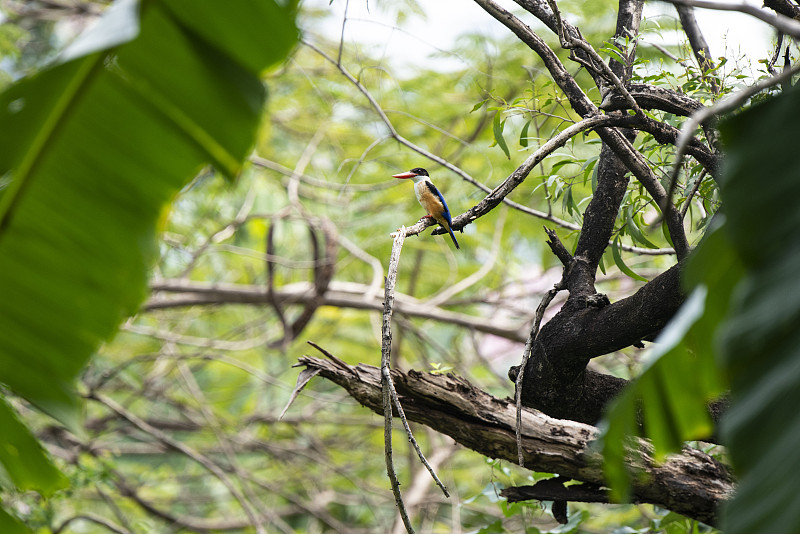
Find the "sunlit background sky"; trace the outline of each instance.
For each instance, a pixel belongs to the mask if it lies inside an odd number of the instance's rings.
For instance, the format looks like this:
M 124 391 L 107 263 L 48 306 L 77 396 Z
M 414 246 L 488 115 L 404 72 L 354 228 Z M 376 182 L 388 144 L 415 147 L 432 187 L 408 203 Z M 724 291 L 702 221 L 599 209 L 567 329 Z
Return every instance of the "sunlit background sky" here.
M 509 31 L 491 17 L 471 0 L 423 0 L 419 2 L 426 16 L 411 16 L 401 29 L 395 23 L 394 12 L 401 9 L 405 3 L 387 7 L 387 2 L 378 0 L 333 0 L 305 0 L 304 5 L 327 9 L 335 13 L 322 28 L 314 28 L 337 40 L 342 30 L 341 24 L 346 8 L 349 19 L 344 31 L 347 42 L 359 42 L 371 45 L 371 52 L 379 54 L 401 65 L 435 65 L 437 69 L 458 68 L 458 60 L 452 56 L 433 58 L 434 53 L 451 50 L 457 37 L 467 32 L 475 32 L 494 37 L 510 36 Z M 770 27 L 755 18 L 741 13 L 696 9 L 696 15 L 714 57 L 725 56 L 733 60 L 737 55 L 746 54 L 755 59 L 760 59 L 770 55 L 774 32 Z M 650 1 L 645 5 L 645 17 L 657 18 L 664 25 L 664 15 L 676 17 L 674 8 L 670 4 Z M 499 4 L 513 12 L 519 12 L 520 8 L 511 0 L 499 0 Z M 670 35 L 662 34 L 664 41 L 656 44 L 669 45 Z M 522 19 L 533 24 L 532 16 Z M 761 3 L 747 0 L 756 6 Z

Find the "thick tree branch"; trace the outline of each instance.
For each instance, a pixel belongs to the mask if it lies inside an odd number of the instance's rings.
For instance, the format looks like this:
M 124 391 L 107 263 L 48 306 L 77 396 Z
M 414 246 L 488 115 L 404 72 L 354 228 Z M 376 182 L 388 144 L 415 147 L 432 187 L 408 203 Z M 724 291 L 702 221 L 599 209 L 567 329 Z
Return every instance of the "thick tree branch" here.
M 601 257 L 613 232 L 619 208 L 628 187 L 627 168 L 608 146 L 604 143 L 601 149 L 598 165 L 598 177 L 596 190 L 585 211 L 582 229 L 578 241 L 573 261 L 565 281 L 570 294 L 570 299 L 585 298 L 595 292 L 595 277 Z
M 689 116 L 705 106 L 695 100 L 675 91 L 645 84 L 631 84 L 629 90 L 631 95 L 642 109 L 656 109 L 682 116 Z M 605 96 L 599 108 L 606 111 L 611 111 L 629 109 L 626 100 L 616 92 L 609 92 Z
M 428 374 L 411 371 L 407 374 L 394 370 L 392 376 L 408 419 L 450 436 L 461 444 L 486 456 L 517 462 L 517 452 L 515 436 L 515 407 L 513 401 L 496 398 L 482 391 L 461 377 Z M 629 466 L 634 476 L 633 498 L 638 501 L 652 503 L 710 524 L 716 523 L 718 506 L 731 495 L 734 489 L 733 477 L 724 465 L 700 451 L 688 449 L 657 466 L 650 456 L 647 447 L 643 445 L 641 458 L 632 455 Z M 558 473 L 562 476 L 596 485 L 603 485 L 602 460 L 599 453 L 590 446 L 598 433 L 594 427 L 570 421 L 555 420 L 536 411 L 524 410 L 522 436 L 525 465 L 538 471 Z M 299 365 L 320 370 L 319 374 L 344 388 L 356 401 L 378 413 L 382 413 L 381 379 L 379 368 L 363 365 L 344 369 L 327 360 L 303 357 Z
M 557 500 L 574 502 L 610 503 L 608 492 L 601 486 L 593 484 L 576 484 L 567 486 L 563 483 L 569 480 L 562 477 L 557 477 L 539 481 L 533 485 L 508 487 L 501 490 L 501 495 L 505 497 L 511 502 L 519 502 L 527 500 L 537 500 L 542 501 Z
M 780 14 L 796 20 L 800 18 L 800 6 L 790 0 L 765 0 L 763 3 L 764 7 L 770 8 Z
M 621 379 L 588 371 L 586 367 L 590 359 L 624 348 L 652 336 L 663 328 L 678 309 L 684 298 L 680 281 L 679 263 L 641 288 L 632 296 L 603 307 L 588 306 L 579 299 L 570 299 L 554 317 L 542 328 L 525 371 L 526 378 L 522 393 L 523 404 L 543 411 L 551 416 L 594 424 L 600 419 L 607 402 L 617 395 L 627 382 Z

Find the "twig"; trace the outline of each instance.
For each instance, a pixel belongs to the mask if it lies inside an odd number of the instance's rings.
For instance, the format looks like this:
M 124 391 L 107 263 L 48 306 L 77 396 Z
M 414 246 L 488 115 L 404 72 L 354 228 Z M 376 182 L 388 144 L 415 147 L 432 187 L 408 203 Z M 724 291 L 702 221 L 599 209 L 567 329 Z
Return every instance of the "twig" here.
M 267 298 L 281 326 L 283 334 L 280 339 L 270 343 L 270 347 L 280 346 L 284 352 L 291 341 L 291 331 L 290 326 L 280 305 L 275 298 L 274 284 L 275 272 L 275 263 L 269 259 L 275 255 L 274 238 L 274 233 L 277 223 L 273 221 L 270 225 L 267 232 L 265 248 L 266 252 L 266 270 L 267 292 Z
M 57 527 L 52 530 L 53 534 L 59 534 L 70 525 L 73 521 L 85 521 L 95 523 L 102 526 L 109 531 L 119 534 L 129 534 L 132 532 L 126 528 L 116 525 L 104 517 L 88 512 L 84 512 L 66 519 Z
M 390 361 L 392 342 L 391 319 L 394 300 L 394 292 L 400 255 L 405 237 L 405 227 L 401 227 L 393 236 L 394 240 L 385 285 L 385 296 L 382 329 L 381 368 L 382 399 L 385 423 L 384 427 L 385 457 L 387 472 L 398 509 L 402 520 L 408 533 L 413 534 L 414 530 L 402 499 L 392 457 L 392 407 L 395 406 L 408 436 L 409 440 L 414 446 L 421 460 L 445 494 L 449 496 L 447 490 L 424 457 L 411 431 L 401 405 L 397 396 L 391 376 Z
M 676 145 L 675 161 L 669 176 L 668 190 L 661 207 L 663 213 L 667 213 L 666 208 L 671 202 L 672 195 L 676 186 L 679 170 L 688 145 L 694 133 L 698 127 L 710 118 L 738 108 L 754 95 L 763 90 L 791 79 L 796 73 L 800 72 L 800 62 L 789 69 L 784 71 L 779 75 L 761 80 L 752 86 L 727 96 L 719 100 L 710 107 L 702 108 L 692 114 L 682 127 Z
M 340 40 L 339 44 L 337 60 L 337 64 L 341 64 L 342 56 L 343 55 L 345 27 L 348 19 L 347 15 L 349 6 L 349 0 L 346 0 L 345 4 L 343 20 L 342 21 Z
M 679 5 L 675 5 L 681 24 L 688 39 L 694 55 L 702 74 L 702 79 L 706 81 L 714 93 L 718 95 L 721 88 L 719 82 L 712 73 L 715 68 L 715 64 L 711 58 L 711 50 L 703 35 L 695 17 L 693 8 L 689 6 Z
M 152 436 L 167 446 L 182 453 L 202 466 L 218 478 L 240 505 L 247 516 L 250 524 L 259 528 L 260 522 L 251 504 L 236 486 L 228 475 L 218 464 L 203 454 L 198 452 L 151 425 L 128 410 L 109 397 L 95 393 L 90 397 L 104 405 L 143 432 Z
M 110 479 L 121 495 L 130 499 L 151 516 L 166 522 L 173 529 L 179 529 L 194 532 L 217 532 L 229 530 L 242 530 L 253 526 L 249 519 L 229 518 L 218 520 L 212 520 L 196 517 L 192 515 L 180 515 L 160 508 L 151 502 L 145 499 L 138 493 L 136 485 L 127 482 L 121 473 L 112 470 Z M 290 528 L 281 520 L 280 530 L 284 532 L 291 532 Z
M 780 56 L 781 49 L 782 51 L 784 34 L 782 32 L 778 32 L 777 41 L 773 55 L 770 59 L 766 66 L 768 71 L 772 76 L 777 75 L 777 72 L 774 67 L 777 61 Z
M 691 204 L 692 199 L 699 189 L 707 173 L 705 168 L 700 174 L 696 180 L 691 190 L 687 196 L 683 207 L 681 210 L 680 215 L 681 219 L 684 219 L 689 208 Z
M 382 400 L 384 415 L 384 430 L 385 462 L 389 479 L 399 513 L 408 533 L 413 534 L 414 530 L 407 513 L 401 494 L 392 456 L 392 398 L 391 391 L 394 389 L 390 373 L 390 362 L 392 335 L 391 330 L 391 317 L 399 256 L 405 236 L 404 232 L 399 231 L 395 234 L 387 277 L 385 283 L 385 295 L 382 332 L 381 369 Z
M 557 255 L 564 265 L 564 274 L 561 279 L 543 298 L 538 307 L 532 328 L 524 349 L 523 356 L 515 382 L 516 424 L 516 436 L 518 455 L 518 462 L 520 467 L 524 467 L 524 457 L 522 445 L 522 402 L 521 398 L 524 372 L 533 350 L 534 345 L 538 336 L 544 313 L 558 292 L 565 289 L 566 274 L 569 268 L 569 261 L 565 262 L 566 257 L 557 252 Z M 551 240 L 551 247 L 555 251 L 558 246 L 569 256 L 569 254 L 558 239 L 556 235 L 551 229 L 544 228 Z
M 725 11 L 736 11 L 750 15 L 770 25 L 786 34 L 796 38 L 800 38 L 800 22 L 785 16 L 764 10 L 754 5 L 748 4 L 744 2 L 724 2 L 712 0 L 666 0 L 665 1 L 678 5 Z
M 553 12 L 555 16 L 558 27 L 558 33 L 560 44 L 562 48 L 571 50 L 575 48 L 580 48 L 589 56 L 591 63 L 579 61 L 584 66 L 597 72 L 615 87 L 624 98 L 632 110 L 638 115 L 642 114 L 640 107 L 619 78 L 607 64 L 603 60 L 590 44 L 583 39 L 578 31 L 579 38 L 575 38 L 564 30 L 562 19 L 555 0 L 548 0 L 548 4 Z M 571 58 L 576 61 L 580 58 L 576 56 Z
M 176 366 L 183 380 L 184 385 L 189 394 L 197 403 L 201 415 L 214 435 L 222 451 L 228 462 L 228 469 L 239 477 L 243 471 L 239 463 L 238 458 L 230 442 L 226 437 L 219 420 L 209 407 L 209 402 L 196 380 L 194 375 L 185 361 L 179 361 Z M 263 518 L 268 518 L 272 522 L 279 517 L 272 509 L 266 508 L 250 486 L 243 483 L 241 489 L 251 506 L 260 513 L 255 516 L 257 522 L 254 524 L 256 532 L 267 534 Z

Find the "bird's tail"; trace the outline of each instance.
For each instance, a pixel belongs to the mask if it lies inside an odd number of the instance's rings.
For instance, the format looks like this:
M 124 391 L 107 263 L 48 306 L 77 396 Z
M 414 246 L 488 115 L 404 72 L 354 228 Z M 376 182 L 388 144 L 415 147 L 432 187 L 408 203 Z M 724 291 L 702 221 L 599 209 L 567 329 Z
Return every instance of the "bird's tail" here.
M 451 237 L 456 249 L 460 249 L 460 247 L 452 230 L 449 224 L 445 226 L 449 233 L 450 237 Z

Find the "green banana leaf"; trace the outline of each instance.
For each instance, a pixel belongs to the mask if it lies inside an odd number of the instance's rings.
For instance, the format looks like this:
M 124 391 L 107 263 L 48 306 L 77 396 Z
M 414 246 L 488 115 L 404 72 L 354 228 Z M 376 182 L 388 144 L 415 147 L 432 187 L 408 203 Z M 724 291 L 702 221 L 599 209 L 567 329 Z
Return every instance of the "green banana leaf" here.
M 75 42 L 54 65 L 9 87 L 0 97 L 0 371 L 0 380 L 8 389 L 77 431 L 80 409 L 73 382 L 95 350 L 114 334 L 122 320 L 134 313 L 146 295 L 147 270 L 155 258 L 157 225 L 171 199 L 208 163 L 228 177 L 236 177 L 254 144 L 267 93 L 260 77 L 266 68 L 284 58 L 297 42 L 293 3 L 268 0 L 233 2 L 197 2 L 186 0 L 123 1 L 113 5 L 95 28 Z M 17 487 L 51 492 L 65 481 L 7 403 L 0 404 L 3 432 L 0 436 L 0 462 Z

